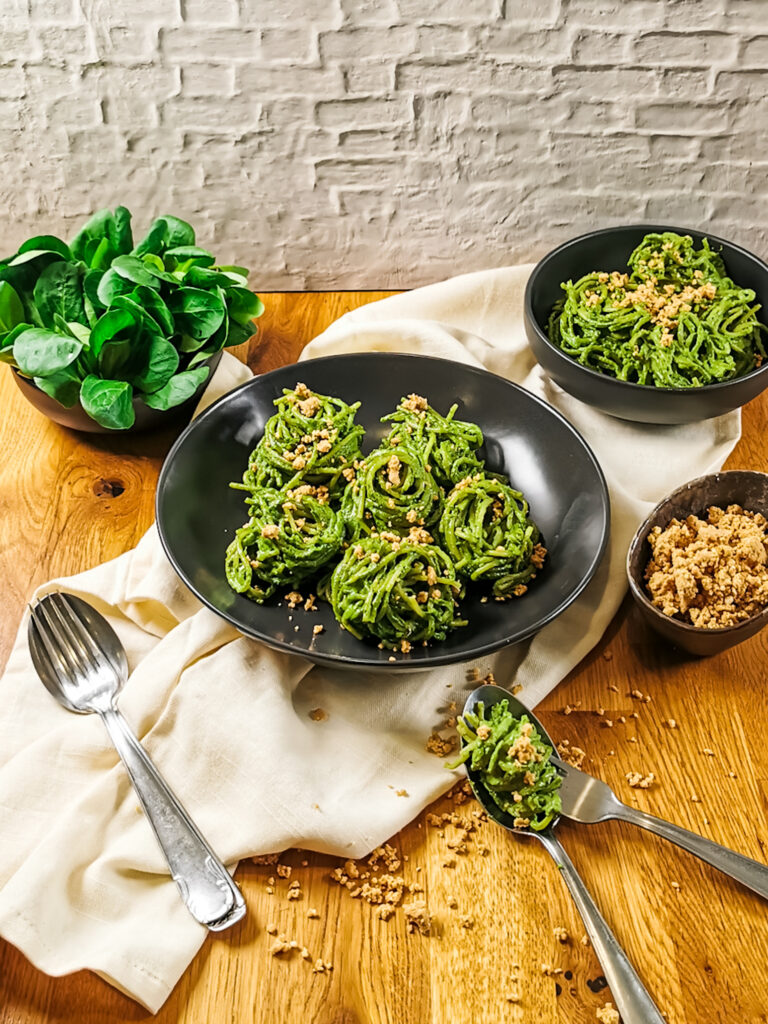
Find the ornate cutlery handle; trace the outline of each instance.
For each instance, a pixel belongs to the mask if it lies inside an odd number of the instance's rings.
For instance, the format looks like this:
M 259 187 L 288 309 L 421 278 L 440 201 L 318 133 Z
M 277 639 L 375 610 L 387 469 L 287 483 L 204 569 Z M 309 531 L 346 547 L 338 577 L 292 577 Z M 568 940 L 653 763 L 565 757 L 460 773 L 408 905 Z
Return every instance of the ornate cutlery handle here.
M 134 788 L 168 863 L 171 874 L 188 908 L 197 921 L 214 931 L 223 930 L 241 919 L 246 911 L 245 903 L 238 887 L 166 783 L 118 710 L 114 707 L 100 713 L 112 741 L 132 781 Z
M 579 911 L 621 1017 L 623 1024 L 665 1024 L 664 1020 L 629 960 L 605 921 L 570 859 L 557 838 L 549 831 L 540 833 L 538 837 L 554 859 Z
M 768 899 L 768 866 L 749 858 L 688 830 L 662 819 L 623 804 L 615 816 L 620 819 L 636 825 L 672 842 L 730 876 L 764 898 Z

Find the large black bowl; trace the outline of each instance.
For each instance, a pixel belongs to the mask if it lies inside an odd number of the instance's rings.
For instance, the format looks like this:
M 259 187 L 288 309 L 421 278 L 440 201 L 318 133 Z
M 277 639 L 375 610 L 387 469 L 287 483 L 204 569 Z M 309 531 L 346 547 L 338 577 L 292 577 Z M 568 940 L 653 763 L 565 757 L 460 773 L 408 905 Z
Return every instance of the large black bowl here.
M 592 452 L 574 428 L 545 402 L 496 375 L 452 361 L 409 355 L 367 353 L 322 358 L 288 366 L 255 378 L 223 397 L 189 425 L 169 453 L 159 479 L 156 502 L 157 522 L 161 541 L 175 569 L 199 599 L 250 637 L 317 662 L 388 669 L 426 667 L 469 659 L 531 636 L 559 615 L 579 595 L 594 574 L 606 547 L 609 525 L 609 502 L 604 478 Z M 507 473 L 514 486 L 524 491 L 549 552 L 547 563 L 525 596 L 508 603 L 481 602 L 482 591 L 469 593 L 462 606 L 470 624 L 430 647 L 420 647 L 390 663 L 391 654 L 340 629 L 328 605 L 319 601 L 317 612 L 291 611 L 279 595 L 261 607 L 230 589 L 224 575 L 224 553 L 236 529 L 247 518 L 242 492 L 228 488 L 229 481 L 238 481 L 283 388 L 293 388 L 300 380 L 316 391 L 363 403 L 357 417 L 366 429 L 363 451 L 371 450 L 386 432 L 380 418 L 395 408 L 403 395 L 414 392 L 425 395 L 442 413 L 458 402 L 458 417 L 479 423 L 486 438 L 484 455 L 490 468 Z M 326 631 L 313 637 L 313 625 L 322 624 Z M 313 588 L 306 585 L 300 588 L 306 596 Z
M 768 384 L 768 361 L 761 367 L 731 381 L 691 388 L 660 388 L 620 381 L 579 364 L 548 339 L 547 324 L 554 303 L 564 295 L 560 284 L 569 280 L 575 281 L 592 270 L 627 272 L 629 255 L 647 233 L 669 231 L 690 235 L 698 244 L 705 236 L 722 255 L 728 273 L 738 285 L 755 290 L 757 302 L 762 306 L 761 319 L 768 324 L 768 266 L 754 255 L 734 244 L 701 231 L 662 225 L 631 225 L 600 230 L 577 237 L 553 250 L 536 265 L 527 284 L 524 302 L 524 315 L 527 337 L 536 358 L 552 379 L 566 391 L 587 404 L 623 419 L 660 424 L 684 423 L 714 417 L 744 405 L 761 393 Z

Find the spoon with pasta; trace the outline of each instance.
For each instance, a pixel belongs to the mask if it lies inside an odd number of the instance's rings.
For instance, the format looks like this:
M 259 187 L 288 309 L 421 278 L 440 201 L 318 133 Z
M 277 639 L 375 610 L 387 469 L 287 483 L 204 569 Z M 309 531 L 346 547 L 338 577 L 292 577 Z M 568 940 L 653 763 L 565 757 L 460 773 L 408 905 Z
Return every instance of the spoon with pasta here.
M 560 814 L 559 773 L 550 760 L 556 746 L 534 715 L 505 689 L 492 685 L 482 685 L 469 694 L 458 727 L 463 743 L 460 756 L 450 767 L 465 763 L 469 780 L 475 795 L 489 816 L 499 825 L 521 838 L 532 836 L 538 839 L 554 860 L 579 912 L 624 1024 L 664 1024 L 664 1019 L 595 903 L 555 833 Z

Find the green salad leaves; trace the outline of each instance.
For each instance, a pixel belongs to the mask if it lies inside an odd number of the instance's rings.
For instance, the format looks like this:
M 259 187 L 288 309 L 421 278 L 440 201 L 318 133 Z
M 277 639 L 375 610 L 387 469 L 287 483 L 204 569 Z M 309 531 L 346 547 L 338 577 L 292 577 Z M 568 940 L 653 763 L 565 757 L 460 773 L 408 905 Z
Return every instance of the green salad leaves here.
M 95 213 L 69 244 L 51 235 L 36 236 L 24 242 L 13 256 L 0 261 L 0 358 L 34 381 L 35 385 L 66 408 L 80 402 L 87 414 L 105 428 L 127 429 L 135 422 L 134 397 L 156 410 L 166 410 L 185 402 L 209 376 L 208 360 L 223 348 L 243 344 L 253 333 L 252 319 L 262 314 L 263 303 L 247 286 L 248 269 L 237 266 L 217 266 L 213 254 L 197 246 L 193 227 L 172 215 L 156 219 L 143 239 L 134 245 L 130 213 L 124 206 Z

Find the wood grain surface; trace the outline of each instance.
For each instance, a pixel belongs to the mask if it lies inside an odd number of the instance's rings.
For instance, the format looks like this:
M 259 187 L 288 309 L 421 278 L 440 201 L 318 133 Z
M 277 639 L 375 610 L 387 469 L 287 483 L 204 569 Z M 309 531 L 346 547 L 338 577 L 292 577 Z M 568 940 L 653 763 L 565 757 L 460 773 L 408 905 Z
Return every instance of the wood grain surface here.
M 208 940 L 156 1019 L 161 1022 L 260 1024 L 587 1024 L 610 997 L 593 952 L 579 942 L 584 930 L 549 856 L 531 840 L 516 840 L 490 824 L 482 825 L 467 855 L 455 855 L 456 867 L 445 867 L 452 830 L 436 830 L 423 815 L 393 839 L 408 880 L 422 883 L 435 924 L 432 936 L 407 935 L 402 912 L 386 923 L 374 917 L 373 909 L 328 879 L 334 859 L 292 850 L 282 858 L 301 882 L 303 899 L 287 901 L 288 881 L 281 878 L 267 891 L 273 868 L 244 863 L 237 872 L 251 912 L 241 926 Z M 588 750 L 587 769 L 610 783 L 622 798 L 760 860 L 768 861 L 768 756 L 765 702 L 768 631 L 717 657 L 698 661 L 673 652 L 648 632 L 627 601 L 601 643 L 538 708 L 547 730 Z M 670 1024 L 753 1024 L 768 1021 L 768 905 L 684 852 L 632 827 L 614 822 L 593 827 L 561 824 L 562 841 Z M 34 587 L 50 577 L 79 571 L 131 548 L 151 523 L 156 476 L 176 431 L 106 439 L 75 434 L 50 423 L 28 406 L 6 370 L 0 374 L 3 431 L 0 437 L 0 576 L 4 584 L 0 655 L 4 665 L 24 606 Z M 147 1012 L 88 972 L 54 980 L 40 973 L 16 949 L 0 941 L 0 1023 L 5 1024 L 108 1024 L 145 1020 Z M 295 359 L 304 344 L 345 311 L 381 297 L 383 293 L 267 294 L 259 334 L 239 353 L 258 373 Z M 743 436 L 728 467 L 767 470 L 768 395 L 744 409 Z M 269 922 L 334 966 L 329 973 L 316 973 L 301 956 L 270 957 Z M 659 783 L 647 791 L 629 790 L 623 775 L 629 770 L 654 771 Z M 632 688 L 652 696 L 646 704 L 629 698 Z M 562 926 L 569 936 L 563 944 L 552 933 Z M 430 810 L 452 810 L 448 797 Z M 543 973 L 544 964 L 564 973 Z M 579 705 L 566 717 L 564 705 Z

